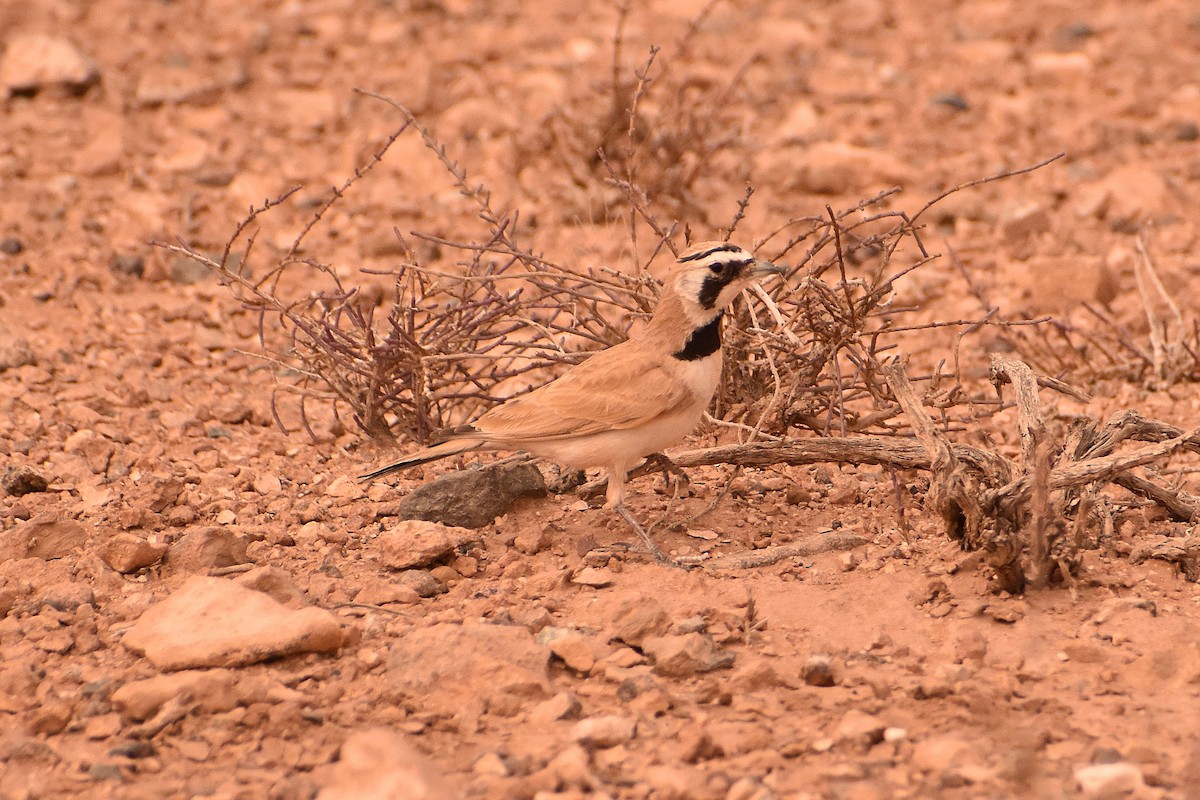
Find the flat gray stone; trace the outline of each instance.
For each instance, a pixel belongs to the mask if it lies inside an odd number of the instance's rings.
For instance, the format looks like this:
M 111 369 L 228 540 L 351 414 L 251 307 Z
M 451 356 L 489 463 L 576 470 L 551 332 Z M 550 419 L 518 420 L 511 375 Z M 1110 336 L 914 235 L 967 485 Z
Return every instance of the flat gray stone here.
M 544 497 L 548 493 L 545 481 L 539 470 L 533 464 L 523 463 L 503 466 L 492 466 L 449 473 L 419 487 L 404 498 L 399 504 L 397 516 L 402 519 L 428 520 L 451 526 L 476 529 L 492 523 L 497 517 L 505 513 L 519 499 L 531 497 Z

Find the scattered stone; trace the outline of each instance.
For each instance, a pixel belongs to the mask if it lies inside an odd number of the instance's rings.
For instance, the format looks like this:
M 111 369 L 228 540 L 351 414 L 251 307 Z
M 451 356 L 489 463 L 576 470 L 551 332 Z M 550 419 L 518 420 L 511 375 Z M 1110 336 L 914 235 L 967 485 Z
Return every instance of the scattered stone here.
M 578 585 L 587 586 L 594 588 L 603 588 L 612 584 L 613 580 L 611 573 L 606 570 L 590 567 L 586 567 L 577 573 L 571 578 L 571 582 Z
M 865 750 L 882 741 L 887 725 L 876 716 L 854 709 L 849 709 L 845 714 L 832 733 L 832 738 L 836 744 L 847 744 L 859 749 Z
M 144 277 L 145 269 L 145 262 L 143 257 L 135 255 L 123 254 L 116 254 L 111 259 L 109 265 L 110 272 L 116 275 L 138 278 Z
M 561 692 L 549 699 L 539 703 L 532 708 L 529 714 L 529 721 L 536 725 L 543 726 L 555 721 L 578 717 L 582 709 L 580 702 L 573 694 L 566 692 Z
M 517 535 L 514 541 L 514 547 L 520 552 L 527 555 L 533 555 L 549 548 L 553 543 L 553 529 L 547 525 L 534 525 L 523 528 Z
M 234 582 L 252 590 L 265 593 L 279 603 L 294 608 L 305 605 L 305 595 L 293 582 L 290 574 L 282 569 L 272 566 L 262 566 L 250 570 L 233 578 Z
M 801 99 L 794 103 L 775 132 L 774 141 L 778 146 L 797 145 L 803 145 L 816 134 L 819 129 L 820 119 L 819 113 L 812 101 L 807 99 Z
M 390 569 L 401 570 L 426 566 L 470 544 L 478 544 L 481 538 L 477 532 L 461 527 L 454 527 L 418 519 L 406 519 L 395 524 L 390 528 L 382 532 L 376 540 L 382 563 Z
M 28 726 L 31 733 L 38 735 L 51 736 L 62 732 L 71 720 L 75 709 L 71 703 L 60 697 L 51 697 L 40 702 L 30 717 Z
M 801 673 L 804 683 L 810 686 L 821 687 L 830 687 L 836 685 L 838 681 L 829 656 L 822 654 L 814 654 L 806 661 Z
M 947 734 L 926 739 L 917 743 L 914 748 L 912 759 L 914 766 L 925 771 L 940 774 L 961 766 L 974 750 L 968 741 L 951 734 Z
M 140 105 L 153 107 L 165 104 L 187 104 L 202 105 L 214 102 L 221 94 L 223 87 L 222 82 L 211 68 L 195 68 L 182 62 L 146 66 L 136 87 L 136 100 Z
M 97 741 L 111 739 L 120 733 L 122 723 L 120 715 L 116 713 L 106 713 L 87 718 L 84 722 L 83 729 L 85 737 L 90 740 Z
M 795 186 L 790 187 L 817 194 L 843 194 L 862 191 L 872 187 L 907 183 L 911 177 L 911 171 L 907 166 L 887 153 L 836 141 L 826 141 L 809 144 L 795 166 Z
M 1092 58 L 1081 52 L 1060 53 L 1052 52 L 1034 53 L 1029 60 L 1031 76 L 1061 83 L 1086 80 L 1093 70 Z
M 584 792 L 595 787 L 600 783 L 592 770 L 591 750 L 578 744 L 565 748 L 551 759 L 545 770 L 554 776 L 557 784 L 566 789 L 573 789 Z
M 725 796 L 725 800 L 771 800 L 775 797 L 775 793 L 758 781 L 747 776 L 743 776 L 734 782 Z
M 69 580 L 55 582 L 42 588 L 37 595 L 36 607 L 48 606 L 59 611 L 74 613 L 82 606 L 95 606 L 95 599 L 92 587 L 86 583 Z
M 446 586 L 435 578 L 431 573 L 425 570 L 407 570 L 399 574 L 398 578 L 401 586 L 411 589 L 421 598 L 427 598 L 446 593 L 448 591 Z
M 362 485 L 357 481 L 347 476 L 340 476 L 329 484 L 325 491 L 326 496 L 334 498 L 345 499 L 357 499 L 365 496 L 365 492 Z
M 580 720 L 571 731 L 571 739 L 578 742 L 586 742 L 598 748 L 608 748 L 625 743 L 634 738 L 636 731 L 636 721 L 632 718 L 615 715 L 604 715 Z
M 549 695 L 548 652 L 536 643 L 532 635 L 524 627 L 470 623 L 460 625 L 441 623 L 408 632 L 391 647 L 388 664 L 388 679 L 392 689 L 423 710 L 457 715 L 467 705 L 481 702 L 492 707 L 515 702 L 517 711 L 524 702 L 541 699 Z
M 1073 774 L 1084 798 L 1099 800 L 1124 796 L 1130 793 L 1137 792 L 1145 787 L 1142 770 L 1136 765 L 1126 762 L 1095 764 L 1078 767 Z
M 172 568 L 189 573 L 207 572 L 209 569 L 225 567 L 247 563 L 247 543 L 233 531 L 217 526 L 208 526 L 191 530 L 169 548 L 168 561 Z
M 168 597 L 147 610 L 123 638 L 123 643 L 132 650 L 145 656 L 160 669 L 174 670 L 198 667 L 243 665 L 302 652 L 326 652 L 338 649 L 344 643 L 345 636 L 335 617 L 327 611 L 311 607 L 296 610 L 286 608 L 267 595 L 221 579 L 193 576 Z
M 355 597 L 356 602 L 374 605 L 384 605 L 392 603 L 412 604 L 420 601 L 422 595 L 412 586 L 408 584 L 383 580 L 367 580 L 363 585 L 359 592 Z
M 180 255 L 171 261 L 168 268 L 168 275 L 171 281 L 184 285 L 198 284 L 207 280 L 214 274 L 206 264 L 191 257 Z
M 7 467 L 0 476 L 0 488 L 4 489 L 7 494 L 16 497 L 28 494 L 45 492 L 48 488 L 48 481 L 38 472 L 29 466 Z
M 101 75 L 95 62 L 65 38 L 31 33 L 12 35 L 7 39 L 0 65 L 0 84 L 10 95 L 30 95 L 48 89 L 62 89 L 75 94 L 81 94 L 98 81 Z
M 860 499 L 860 493 L 858 485 L 853 483 L 849 483 L 834 488 L 829 494 L 827 499 L 830 504 L 838 506 L 848 506 L 857 504 Z
M 739 665 L 730 682 L 735 689 L 748 692 L 753 692 L 780 687 L 795 688 L 781 676 L 770 661 L 760 656 L 751 656 L 739 660 Z
M 476 529 L 492 523 L 496 517 L 506 513 L 516 501 L 525 498 L 547 496 L 546 482 L 536 466 L 526 463 L 500 466 L 492 466 L 449 473 L 419 487 L 404 498 L 397 507 L 397 516 L 402 519 L 432 521 L 452 526 Z
M 637 597 L 626 600 L 617 609 L 613 618 L 613 634 L 615 638 L 635 647 L 641 647 L 646 638 L 665 634 L 670 628 L 670 619 L 660 604 L 652 598 Z
M 314 774 L 320 789 L 316 800 L 457 800 L 463 793 L 451 785 L 445 777 L 444 771 L 413 746 L 402 734 L 382 727 L 353 732 L 342 745 L 336 762 Z
M 1097 186 L 1108 202 L 1104 206 L 1104 217 L 1114 229 L 1123 230 L 1164 213 L 1169 204 L 1170 195 L 1167 183 L 1157 170 L 1143 166 L 1131 164 L 1115 168 Z
M 983 608 L 983 614 L 988 617 L 998 622 L 1009 624 L 1013 624 L 1024 618 L 1025 614 L 1024 609 L 1016 605 L 1008 604 L 998 604 L 992 603 Z
M 153 565 L 159 562 L 167 551 L 167 545 L 149 541 L 133 534 L 121 532 L 115 534 L 99 546 L 99 557 L 117 573 L 128 574 Z
M 85 546 L 88 538 L 88 531 L 84 526 L 73 520 L 58 519 L 50 515 L 39 515 L 0 534 L 0 562 L 25 558 L 40 558 L 48 560 L 63 558 Z
M 24 339 L 15 339 L 0 345 L 0 372 L 26 366 L 33 366 L 37 364 L 37 358 L 28 341 Z
M 1028 289 L 1025 301 L 1031 309 L 1039 313 L 1059 313 L 1069 311 L 1084 303 L 1110 304 L 1120 293 L 1120 282 L 1101 256 L 1047 256 L 1037 255 L 1024 262 Z
M 263 473 L 255 476 L 253 483 L 253 487 L 256 492 L 261 495 L 270 495 L 277 494 L 282 491 L 282 483 L 279 477 L 272 473 Z
M 987 656 L 988 644 L 987 637 L 979 630 L 972 629 L 961 631 L 955 638 L 955 660 L 959 662 L 969 659 L 981 661 Z
M 227 669 L 211 669 L 207 670 L 187 670 L 129 682 L 114 691 L 111 697 L 112 705 L 127 719 L 140 722 L 154 716 L 165 703 L 178 697 L 205 712 L 216 713 L 232 710 L 238 703 L 238 695 L 235 689 L 235 673 Z
M 1026 201 L 1009 209 L 1001 217 L 1001 231 L 1004 238 L 1011 243 L 1018 242 L 1034 235 L 1049 231 L 1051 227 L 1050 215 L 1042 205 L 1033 201 Z
M 449 585 L 458 581 L 462 578 L 452 567 L 444 564 L 435 566 L 429 568 L 429 574 L 442 585 Z
M 932 98 L 931 102 L 936 105 L 941 105 L 956 111 L 966 111 L 970 109 L 970 104 L 966 98 L 961 94 L 956 92 L 937 94 Z
M 157 752 L 153 744 L 149 742 L 141 741 L 128 741 L 111 748 L 108 752 L 110 756 L 134 759 L 140 759 L 149 758 L 155 756 Z
M 488 752 L 476 760 L 472 767 L 472 771 L 476 774 L 481 775 L 487 775 L 505 777 L 511 774 L 509 767 L 504 758 L 497 753 L 493 752 Z
M 686 677 L 696 674 L 729 667 L 735 662 L 736 653 L 720 651 L 709 635 L 698 633 L 690 633 L 681 635 L 670 635 L 645 638 L 641 649 L 654 660 L 654 671 L 659 674 L 671 677 Z
M 92 763 L 87 767 L 87 775 L 97 781 L 109 780 L 118 781 L 123 781 L 125 777 L 120 766 L 116 764 Z
M 18 255 L 23 251 L 24 247 L 22 241 L 14 237 L 6 237 L 0 241 L 0 253 L 7 255 Z
M 537 641 L 548 645 L 551 653 L 563 661 L 570 670 L 586 675 L 596 663 L 596 656 L 591 643 L 587 638 L 577 632 L 561 628 L 545 627 L 538 633 Z
M 811 502 L 814 498 L 813 492 L 808 488 L 797 484 L 793 484 L 786 489 L 785 496 L 786 502 L 791 505 L 798 505 Z

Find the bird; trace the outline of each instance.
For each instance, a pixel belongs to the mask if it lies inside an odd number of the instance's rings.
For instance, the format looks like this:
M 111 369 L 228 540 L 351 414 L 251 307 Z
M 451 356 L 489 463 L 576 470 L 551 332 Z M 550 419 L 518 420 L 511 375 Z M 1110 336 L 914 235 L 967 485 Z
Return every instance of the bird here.
M 493 407 L 470 423 L 445 431 L 436 443 L 359 477 L 368 481 L 447 457 L 473 451 L 519 451 L 575 469 L 602 467 L 608 475 L 605 508 L 614 510 L 630 524 L 652 556 L 661 563 L 676 563 L 662 553 L 624 504 L 627 473 L 645 458 L 679 442 L 695 429 L 718 388 L 722 372 L 721 324 L 724 312 L 753 281 L 785 270 L 734 244 L 722 241 L 705 241 L 685 248 L 664 283 L 658 304 L 645 327 L 625 341 L 598 352 L 543 386 Z

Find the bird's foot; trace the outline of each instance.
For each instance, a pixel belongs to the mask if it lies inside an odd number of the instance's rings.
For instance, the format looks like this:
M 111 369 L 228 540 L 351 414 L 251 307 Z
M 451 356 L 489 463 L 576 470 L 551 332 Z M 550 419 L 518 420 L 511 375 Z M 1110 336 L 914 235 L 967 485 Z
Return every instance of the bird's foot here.
M 627 508 L 622 504 L 617 504 L 612 507 L 634 530 L 638 535 L 646 549 L 657 563 L 675 568 L 688 569 L 692 566 L 672 558 L 664 553 L 653 541 L 645 530 Z

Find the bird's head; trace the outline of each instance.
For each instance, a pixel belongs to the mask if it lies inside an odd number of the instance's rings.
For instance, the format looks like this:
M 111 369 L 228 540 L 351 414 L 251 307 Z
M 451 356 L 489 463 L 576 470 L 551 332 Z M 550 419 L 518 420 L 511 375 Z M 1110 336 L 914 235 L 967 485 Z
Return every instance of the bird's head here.
M 749 252 L 731 243 L 711 241 L 691 245 L 679 255 L 676 268 L 668 283 L 682 303 L 685 312 L 693 324 L 702 325 L 716 318 L 753 281 L 771 274 L 782 274 L 783 269 L 769 262 L 757 259 Z

